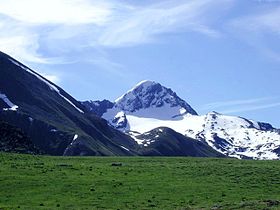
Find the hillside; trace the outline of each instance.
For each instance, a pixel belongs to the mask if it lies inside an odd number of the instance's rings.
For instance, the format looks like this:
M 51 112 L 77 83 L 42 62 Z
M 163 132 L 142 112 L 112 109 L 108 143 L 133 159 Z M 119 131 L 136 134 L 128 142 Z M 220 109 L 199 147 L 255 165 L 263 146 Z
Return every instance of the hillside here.
M 130 137 L 108 126 L 106 121 L 92 114 L 86 114 L 82 105 L 76 100 L 62 89 L 26 66 L 18 61 L 3 53 L 0 53 L 0 120 L 4 121 L 19 128 L 28 135 L 35 146 L 47 154 L 54 155 L 132 155 L 137 154 L 133 151 L 138 145 Z M 123 148 L 124 147 L 129 148 L 129 151 Z

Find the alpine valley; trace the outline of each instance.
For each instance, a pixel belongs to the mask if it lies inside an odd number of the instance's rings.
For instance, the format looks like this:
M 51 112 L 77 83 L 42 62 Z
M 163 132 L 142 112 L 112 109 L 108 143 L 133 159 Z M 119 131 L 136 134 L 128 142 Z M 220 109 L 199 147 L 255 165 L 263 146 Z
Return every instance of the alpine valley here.
M 244 159 L 280 159 L 280 131 L 269 124 L 234 116 L 228 116 L 214 112 L 204 115 L 200 115 L 186 102 L 173 91 L 154 81 L 142 81 L 114 102 L 106 100 L 100 101 L 89 101 L 79 102 L 61 88 L 56 85 L 18 61 L 0 51 L 0 151 L 39 154 L 75 156 L 79 155 L 96 156 L 182 156 L 205 157 L 230 157 Z

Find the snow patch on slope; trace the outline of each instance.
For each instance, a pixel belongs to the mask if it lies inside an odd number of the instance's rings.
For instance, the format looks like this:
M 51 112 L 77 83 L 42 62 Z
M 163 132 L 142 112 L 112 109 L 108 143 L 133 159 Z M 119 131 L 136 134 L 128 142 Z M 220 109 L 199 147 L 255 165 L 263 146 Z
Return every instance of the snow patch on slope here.
M 75 134 L 70 145 L 73 145 L 78 138 L 79 137 L 78 134 Z
M 75 140 L 79 137 L 78 136 L 76 133 L 73 138 L 73 140 Z
M 5 94 L 0 93 L 0 99 L 1 99 L 11 108 L 3 108 L 4 111 L 9 111 L 7 110 L 13 111 L 17 111 L 18 107 L 17 105 L 13 104 Z
M 120 147 L 127 151 L 131 151 L 130 150 L 123 146 Z

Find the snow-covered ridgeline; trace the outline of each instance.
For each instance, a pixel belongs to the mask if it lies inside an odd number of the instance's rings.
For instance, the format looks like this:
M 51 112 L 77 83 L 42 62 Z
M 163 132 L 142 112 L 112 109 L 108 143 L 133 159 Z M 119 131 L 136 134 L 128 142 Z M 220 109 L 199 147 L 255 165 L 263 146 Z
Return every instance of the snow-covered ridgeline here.
M 128 133 L 135 139 L 138 144 L 145 144 L 149 141 L 144 141 L 141 139 L 137 139 L 137 135 L 142 134 L 158 127 L 168 127 L 179 133 L 198 140 L 205 141 L 212 147 L 218 151 L 232 157 L 237 157 L 239 158 L 245 156 L 257 159 L 280 159 L 274 151 L 275 150 L 280 147 L 280 135 L 278 132 L 271 130 L 266 131 L 262 130 L 257 122 L 244 119 L 239 117 L 222 115 L 214 112 L 200 116 L 188 114 L 175 118 L 170 117 L 175 113 L 169 108 L 162 107 L 158 108 L 143 109 L 132 113 L 127 112 L 126 114 L 117 110 L 111 109 L 102 116 L 109 121 L 115 118 L 113 116 L 118 116 L 122 113 L 122 118 L 118 118 L 119 120 L 124 119 L 128 120 L 124 128 L 119 129 Z M 162 117 L 162 113 L 168 113 L 169 119 L 159 119 Z
M 251 120 L 247 120 L 243 118 L 232 116 L 227 116 L 215 113 L 210 113 L 204 116 L 204 127 L 203 131 L 198 134 L 201 136 L 193 135 L 193 137 L 197 139 L 205 139 L 207 143 L 215 149 L 223 153 L 233 157 L 240 157 L 244 156 L 249 157 L 256 159 L 279 159 L 279 156 L 275 153 L 276 149 L 280 148 L 280 135 L 277 131 L 272 129 L 266 130 L 261 129 L 258 123 Z M 190 132 L 188 132 L 184 135 L 190 135 Z
M 5 94 L 0 93 L 0 99 L 1 99 L 11 108 L 6 108 L 2 109 L 5 111 L 9 110 L 13 111 L 17 111 L 18 107 L 17 105 L 13 104 Z
M 12 63 L 18 66 L 24 70 L 35 76 L 43 82 L 52 90 L 56 92 L 65 100 L 70 104 L 77 110 L 82 113 L 84 113 L 83 111 L 70 101 L 70 100 L 60 93 L 59 89 L 53 85 L 41 76 L 38 74 L 37 74 L 28 68 L 24 66 L 12 59 L 9 59 Z

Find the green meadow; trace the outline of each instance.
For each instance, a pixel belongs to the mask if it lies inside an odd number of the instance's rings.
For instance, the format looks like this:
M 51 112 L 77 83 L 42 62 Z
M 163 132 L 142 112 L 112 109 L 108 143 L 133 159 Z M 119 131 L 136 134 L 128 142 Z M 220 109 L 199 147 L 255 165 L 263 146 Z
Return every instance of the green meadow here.
M 262 161 L 227 159 L 198 158 L 178 157 L 174 158 L 156 157 L 60 157 L 38 156 L 0 153 L 0 209 L 120 209 L 202 209 L 226 209 L 280 209 L 280 161 Z

